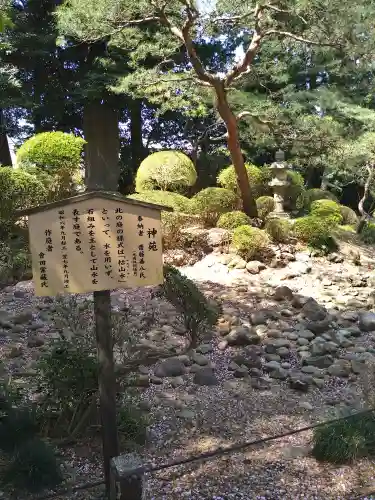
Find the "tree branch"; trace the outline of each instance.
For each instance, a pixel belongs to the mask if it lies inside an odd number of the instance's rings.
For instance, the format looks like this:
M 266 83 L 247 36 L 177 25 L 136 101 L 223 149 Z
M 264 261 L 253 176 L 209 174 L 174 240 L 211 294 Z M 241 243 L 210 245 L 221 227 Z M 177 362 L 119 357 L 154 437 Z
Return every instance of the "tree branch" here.
M 300 42 L 312 45 L 321 46 L 337 47 L 336 46 L 336 45 L 331 43 L 327 43 L 311 40 L 290 32 L 277 30 L 273 29 L 271 29 L 264 32 L 263 37 L 264 38 L 271 35 L 279 35 L 284 37 L 293 39 Z
M 243 58 L 226 76 L 224 82 L 225 87 L 229 87 L 234 80 L 236 80 L 246 72 L 252 63 L 259 48 L 262 37 L 260 30 L 260 20 L 265 6 L 259 6 L 258 2 L 254 10 L 255 24 L 254 30 L 251 42 Z
M 236 117 L 237 121 L 239 121 L 243 118 L 246 117 L 250 117 L 260 125 L 272 129 L 273 125 L 271 121 L 261 119 L 256 115 L 248 111 L 244 111 L 239 113 Z

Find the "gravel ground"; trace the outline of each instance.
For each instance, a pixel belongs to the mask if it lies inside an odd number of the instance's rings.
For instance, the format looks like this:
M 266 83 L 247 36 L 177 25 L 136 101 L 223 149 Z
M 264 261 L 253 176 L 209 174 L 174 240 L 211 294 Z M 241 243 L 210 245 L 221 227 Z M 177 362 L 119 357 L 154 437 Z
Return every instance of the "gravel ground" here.
M 246 379 L 235 379 L 228 369 L 228 361 L 233 351 L 231 347 L 222 352 L 218 347 L 218 337 L 211 340 L 213 351 L 207 355 L 220 384 L 210 387 L 193 384 L 193 375 L 184 376 L 183 381 L 164 379 L 162 384 L 138 390 L 142 408 L 146 408 L 151 419 L 149 446 L 142 454 L 144 462 L 158 464 L 211 450 L 219 447 L 266 437 L 335 417 L 338 409 L 350 404 L 360 408 L 363 403 L 362 392 L 358 381 L 333 377 L 321 388 L 313 387 L 305 394 L 292 391 L 286 382 L 270 379 L 266 390 L 254 390 Z M 375 464 L 369 460 L 361 460 L 350 466 L 335 466 L 317 463 L 309 454 L 312 434 L 308 431 L 222 457 L 173 468 L 148 475 L 145 500 L 267 499 L 349 500 L 375 489 Z M 284 269 L 268 269 L 259 275 L 252 276 L 241 270 L 228 271 L 227 267 L 216 262 L 214 256 L 209 256 L 194 266 L 182 269 L 186 275 L 198 282 L 207 295 L 221 299 L 226 307 L 234 309 L 242 316 L 273 303 L 263 294 L 280 283 L 287 284 L 292 290 L 315 298 L 328 308 L 337 306 L 343 310 L 349 308 L 343 305 L 346 299 L 370 293 L 334 281 L 329 286 L 330 276 L 344 276 L 357 274 L 359 270 L 350 264 L 330 264 L 318 259 L 314 263 L 313 272 L 284 281 Z M 66 475 L 74 482 L 94 481 L 101 476 L 100 441 L 62 451 Z M 40 300 L 32 296 L 31 283 L 24 283 L 0 294 L 0 308 L 17 312 L 27 308 L 35 310 Z M 113 300 L 115 308 L 126 303 L 130 308 L 140 307 L 146 311 L 155 305 L 148 290 L 114 291 Z M 94 499 L 103 497 L 102 487 L 66 496 L 70 499 Z M 374 344 L 371 334 L 356 339 L 356 345 L 366 349 Z M 23 290 L 26 294 L 15 301 L 14 290 Z M 33 350 L 26 350 L 25 358 L 28 363 L 33 357 Z M 0 342 L 0 355 L 5 356 L 7 344 Z M 49 335 L 47 326 L 40 334 Z M 175 347 L 182 340 L 176 336 Z M 285 325 L 292 320 L 285 317 Z M 293 365 L 292 356 L 288 361 Z

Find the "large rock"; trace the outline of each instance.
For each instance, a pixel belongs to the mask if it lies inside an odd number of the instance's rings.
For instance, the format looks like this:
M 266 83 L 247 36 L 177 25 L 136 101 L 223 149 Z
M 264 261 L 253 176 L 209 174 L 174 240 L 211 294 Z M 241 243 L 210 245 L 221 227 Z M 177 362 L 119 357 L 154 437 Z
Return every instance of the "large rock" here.
M 311 321 L 307 322 L 306 327 L 307 329 L 316 334 L 324 333 L 325 332 L 330 328 L 330 325 L 331 321 L 329 317 L 324 318 L 326 319 Z
M 154 375 L 159 378 L 168 377 L 176 377 L 185 374 L 186 370 L 184 363 L 178 358 L 173 357 L 163 361 L 155 367 Z
M 334 360 L 332 356 L 328 355 L 324 355 L 320 356 L 312 356 L 304 360 L 304 364 L 306 365 L 313 366 L 319 368 L 326 368 L 332 365 Z
M 276 300 L 280 301 L 284 300 L 288 300 L 290 301 L 293 299 L 294 295 L 292 291 L 289 287 L 285 286 L 278 286 L 275 291 L 273 297 Z
M 302 313 L 304 317 L 313 322 L 316 322 L 321 321 L 325 319 L 327 315 L 327 311 L 323 306 L 319 305 L 317 301 L 313 298 L 309 298 L 302 308 Z
M 203 367 L 195 373 L 193 382 L 198 385 L 203 386 L 214 386 L 219 384 L 219 382 L 212 368 L 208 367 Z
M 342 377 L 348 377 L 350 374 L 352 370 L 351 362 L 347 360 L 341 359 L 340 360 L 336 360 L 334 364 L 329 367 L 328 368 L 328 373 L 333 376 Z
M 260 337 L 256 334 L 254 330 L 249 328 L 245 326 L 240 326 L 232 329 L 228 336 L 224 339 L 228 342 L 228 345 L 233 346 L 242 346 L 256 344 L 260 343 Z
M 231 242 L 232 236 L 230 232 L 228 230 L 220 228 L 212 228 L 207 231 L 206 240 L 209 246 L 215 247 L 229 244 Z
M 260 271 L 266 269 L 266 266 L 262 263 L 258 261 L 249 261 L 246 265 L 246 267 L 247 271 L 251 274 L 259 274 Z
M 367 332 L 375 331 L 375 313 L 371 312 L 364 312 L 359 314 L 359 326 L 362 331 Z

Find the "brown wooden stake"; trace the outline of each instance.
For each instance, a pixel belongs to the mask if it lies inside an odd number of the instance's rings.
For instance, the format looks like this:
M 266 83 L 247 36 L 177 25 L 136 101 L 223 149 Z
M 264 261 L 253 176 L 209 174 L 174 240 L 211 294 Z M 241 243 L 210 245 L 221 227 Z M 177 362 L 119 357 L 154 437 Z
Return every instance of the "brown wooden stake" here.
M 96 326 L 96 336 L 99 368 L 98 377 L 101 423 L 103 447 L 103 451 L 104 471 L 106 490 L 108 497 L 110 493 L 110 469 L 111 459 L 119 455 L 116 412 L 116 384 L 113 355 L 113 344 L 111 332 L 111 299 L 109 290 L 94 291 L 94 310 Z

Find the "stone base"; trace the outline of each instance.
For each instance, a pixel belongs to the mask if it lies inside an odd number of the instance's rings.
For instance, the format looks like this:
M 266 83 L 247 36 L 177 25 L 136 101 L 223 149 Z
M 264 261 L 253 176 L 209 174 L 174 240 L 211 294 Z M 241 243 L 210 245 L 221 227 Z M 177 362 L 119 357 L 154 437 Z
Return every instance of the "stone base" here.
M 289 219 L 290 217 L 289 213 L 282 211 L 284 212 L 274 212 L 276 211 L 269 213 L 267 217 L 269 219 L 274 219 L 278 218 L 281 219 Z

